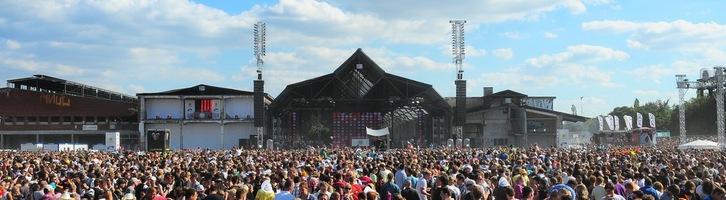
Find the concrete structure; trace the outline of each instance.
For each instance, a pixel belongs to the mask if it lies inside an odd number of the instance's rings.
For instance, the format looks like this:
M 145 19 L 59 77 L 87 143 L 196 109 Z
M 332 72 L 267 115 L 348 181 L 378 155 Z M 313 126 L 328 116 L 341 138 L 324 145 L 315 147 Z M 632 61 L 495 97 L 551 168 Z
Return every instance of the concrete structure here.
M 548 146 L 557 145 L 558 131 L 563 132 L 562 121 L 586 121 L 586 117 L 559 112 L 553 110 L 554 101 L 555 97 L 536 97 L 530 96 L 510 90 L 506 90 L 494 93 L 492 87 L 484 87 L 484 95 L 480 97 L 468 97 L 466 102 L 467 108 L 466 124 L 464 128 L 462 138 L 470 138 L 472 147 L 491 146 L 514 146 L 527 147 L 535 142 L 541 146 Z M 447 102 L 451 105 L 455 105 L 455 97 L 446 97 Z
M 30 77 L 8 80 L 6 88 L 0 88 L 0 149 L 20 149 L 22 144 L 84 144 L 90 146 L 98 144 L 105 144 L 105 133 L 111 131 L 120 133 L 121 147 L 128 149 L 133 149 L 137 147 L 138 135 L 137 115 L 136 110 L 138 103 L 135 97 L 67 80 L 44 75 L 34 75 Z
M 248 147 L 256 142 L 256 130 L 253 123 L 255 117 L 254 113 L 253 92 L 237 90 L 206 85 L 199 85 L 192 87 L 156 93 L 143 93 L 137 94 L 140 106 L 139 123 L 140 138 L 146 138 L 145 133 L 153 130 L 166 129 L 170 130 L 170 149 L 184 149 L 207 148 L 215 150 L 224 149 L 241 146 Z M 273 100 L 269 95 L 265 95 L 265 104 L 269 105 Z

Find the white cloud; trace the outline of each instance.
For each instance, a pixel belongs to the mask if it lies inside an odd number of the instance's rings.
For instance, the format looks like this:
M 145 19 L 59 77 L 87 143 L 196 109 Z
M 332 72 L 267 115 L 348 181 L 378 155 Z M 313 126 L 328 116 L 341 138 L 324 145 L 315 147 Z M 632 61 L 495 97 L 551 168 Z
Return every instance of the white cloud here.
M 597 32 L 602 31 L 608 31 L 612 32 L 617 33 L 627 32 L 636 30 L 641 26 L 637 23 L 623 20 L 606 20 L 604 21 L 595 21 L 587 22 L 582 24 L 582 29 L 589 31 L 593 31 Z
M 518 32 L 505 32 L 500 35 L 513 39 L 521 39 L 523 36 Z
M 557 34 L 550 32 L 544 32 L 543 35 L 545 38 L 552 39 L 557 38 L 558 36 Z
M 583 3 L 593 5 L 599 6 L 600 5 L 609 5 L 613 4 L 613 1 L 611 0 L 584 0 Z
M 132 48 L 128 50 L 129 54 L 129 61 L 136 63 L 140 63 L 152 65 L 168 65 L 178 63 L 182 60 L 178 56 L 170 51 L 162 49 L 153 49 L 137 47 L 138 48 Z
M 499 1 L 485 1 L 471 0 L 459 1 L 455 3 L 445 1 L 425 0 L 409 0 L 391 1 L 381 0 L 359 1 L 331 0 L 336 6 L 343 7 L 347 10 L 358 12 L 366 12 L 378 18 L 395 20 L 415 18 L 439 20 L 462 19 L 466 19 L 469 21 L 488 23 L 516 20 L 522 21 L 539 18 L 542 15 L 563 8 L 574 14 L 580 14 L 586 11 L 586 7 L 582 2 L 574 0 L 567 0 L 531 1 L 521 0 Z
M 582 28 L 587 31 L 620 33 L 629 32 L 633 32 L 626 41 L 629 48 L 651 50 L 672 50 L 691 53 L 702 53 L 703 49 L 712 48 L 726 48 L 726 25 L 720 24 L 715 22 L 695 23 L 684 20 L 678 20 L 670 22 L 634 22 L 622 20 L 613 21 L 609 20 L 603 21 L 595 21 L 583 23 Z
M 501 48 L 503 49 L 499 49 L 493 50 L 493 54 L 497 57 L 504 59 L 512 59 L 513 55 L 513 50 L 510 48 Z
M 675 78 L 675 74 L 694 74 L 700 70 L 704 66 L 708 66 L 708 65 L 699 60 L 700 61 L 693 61 L 677 60 L 669 65 L 664 65 L 660 64 L 638 67 L 626 72 L 627 74 L 635 76 L 640 78 L 638 80 L 660 84 L 663 79 L 665 79 L 672 82 Z
M 466 57 L 472 57 L 483 56 L 487 54 L 487 53 L 486 49 L 478 49 L 473 46 L 467 45 L 465 47 L 465 53 Z
M 3 65 L 20 70 L 34 72 L 41 72 L 45 73 L 48 72 L 52 72 L 53 74 L 69 76 L 74 75 L 72 76 L 84 75 L 89 70 L 75 66 L 45 62 L 39 62 L 34 60 L 24 59 L 19 59 L 0 57 L 0 62 Z
M 556 86 L 562 79 L 555 75 L 549 74 L 545 74 L 533 75 L 528 73 L 524 73 L 520 67 L 513 67 L 502 72 L 483 73 L 479 75 L 479 79 L 471 80 L 471 85 L 483 85 L 492 86 L 496 88 L 505 88 L 514 90 L 535 89 L 543 89 Z M 508 80 L 506 81 L 496 81 L 492 82 L 492 80 Z
M 560 63 L 579 62 L 589 62 L 612 61 L 610 60 L 619 61 L 627 59 L 630 56 L 625 52 L 601 46 L 583 45 L 567 46 L 567 51 L 559 53 L 544 55 L 537 58 L 531 58 L 526 60 L 527 64 L 532 66 L 538 68 Z
M 21 48 L 21 44 L 18 42 L 14 40 L 9 40 L 9 39 L 5 41 L 5 44 L 8 49 L 12 50 L 16 50 Z
M 566 51 L 552 54 L 547 54 L 534 58 L 526 59 L 525 66 L 529 66 L 538 71 L 532 73 L 541 76 L 557 76 L 560 82 L 583 87 L 590 87 L 597 86 L 609 88 L 614 88 L 623 87 L 622 84 L 615 83 L 612 79 L 612 72 L 605 71 L 597 66 L 600 62 L 611 61 L 621 61 L 626 59 L 630 56 L 625 52 L 612 49 L 607 47 L 587 45 L 577 45 L 567 47 Z

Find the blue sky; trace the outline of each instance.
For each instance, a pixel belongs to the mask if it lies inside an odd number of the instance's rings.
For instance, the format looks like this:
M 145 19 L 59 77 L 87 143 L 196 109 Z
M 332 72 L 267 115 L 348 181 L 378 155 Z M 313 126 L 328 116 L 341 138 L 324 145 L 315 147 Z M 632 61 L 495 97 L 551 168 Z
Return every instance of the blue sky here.
M 251 91 L 256 68 L 252 50 L 253 24 L 260 20 L 267 23 L 267 52 L 265 69 L 266 89 L 274 98 L 286 85 L 330 73 L 360 47 L 387 72 L 431 84 L 443 96 L 454 96 L 456 72 L 450 53 L 450 19 L 466 19 L 466 54 L 464 61 L 464 77 L 468 82 L 468 96 L 481 96 L 483 87 L 490 86 L 496 91 L 509 89 L 533 96 L 556 96 L 554 110 L 570 113 L 573 104 L 586 116 L 605 114 L 620 106 L 631 106 L 636 97 L 642 102 L 669 100 L 672 104 L 679 102 L 674 74 L 685 74 L 694 81 L 700 69 L 726 65 L 726 18 L 714 8 L 725 8 L 726 1 L 683 1 L 531 0 L 486 1 L 380 0 L 290 0 L 268 1 L 233 0 L 187 1 L 183 0 L 130 0 L 108 1 L 78 0 L 42 1 L 0 0 L 0 80 L 28 77 L 34 74 L 45 74 L 125 93 L 156 92 L 205 84 Z M 688 91 L 687 98 L 695 96 L 695 91 Z

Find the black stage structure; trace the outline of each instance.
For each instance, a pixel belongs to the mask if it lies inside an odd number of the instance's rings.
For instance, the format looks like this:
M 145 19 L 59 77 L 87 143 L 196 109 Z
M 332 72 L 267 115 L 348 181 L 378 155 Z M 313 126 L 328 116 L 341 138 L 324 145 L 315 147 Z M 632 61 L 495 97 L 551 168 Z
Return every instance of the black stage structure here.
M 359 48 L 349 58 L 332 73 L 315 78 L 288 85 L 270 106 L 272 129 L 272 138 L 279 147 L 288 148 L 297 148 L 309 146 L 347 147 L 370 146 L 390 139 L 390 146 L 396 148 L 410 145 L 425 147 L 445 144 L 446 139 L 455 137 L 451 134 L 451 117 L 454 109 L 428 84 L 387 73 Z M 366 135 L 366 128 L 380 129 L 389 127 L 390 135 L 386 137 L 374 137 Z

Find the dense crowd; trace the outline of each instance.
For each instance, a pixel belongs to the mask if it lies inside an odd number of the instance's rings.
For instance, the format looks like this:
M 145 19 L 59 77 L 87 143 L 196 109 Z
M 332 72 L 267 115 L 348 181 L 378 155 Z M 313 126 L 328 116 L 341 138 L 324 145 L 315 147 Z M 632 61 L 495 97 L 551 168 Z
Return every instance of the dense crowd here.
M 653 200 L 724 200 L 726 184 L 726 154 L 720 151 L 706 150 L 679 150 L 671 148 L 625 147 L 595 147 L 575 149 L 547 148 L 534 145 L 528 148 L 501 147 L 480 149 L 416 149 L 412 148 L 377 151 L 373 149 L 350 149 L 311 148 L 280 151 L 235 149 L 223 151 L 191 150 L 158 153 L 127 151 L 117 152 L 93 152 L 83 151 L 69 152 L 25 151 L 0 153 L 1 200 L 98 200 L 136 199 L 151 200 L 179 199 L 184 200 L 270 200 L 274 199 L 291 200 L 395 200 L 399 199 L 418 200 L 510 200 L 514 199 L 531 200 L 631 200 L 638 199 Z

